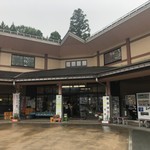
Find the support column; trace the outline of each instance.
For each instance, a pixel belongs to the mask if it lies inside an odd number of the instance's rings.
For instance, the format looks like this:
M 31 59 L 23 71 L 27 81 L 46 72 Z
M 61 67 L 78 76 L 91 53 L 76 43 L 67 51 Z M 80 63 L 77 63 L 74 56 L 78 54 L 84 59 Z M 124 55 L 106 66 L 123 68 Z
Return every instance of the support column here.
M 16 93 L 20 93 L 21 91 L 21 85 L 16 84 L 15 87 L 15 89 Z
M 99 55 L 99 51 L 97 51 L 97 66 L 100 66 L 100 60 Z
M 110 81 L 106 81 L 106 96 L 111 96 Z
M 62 84 L 60 82 L 58 85 L 58 95 L 62 95 Z
M 131 52 L 130 43 L 130 39 L 128 38 L 127 37 L 126 41 L 127 55 L 127 64 L 130 65 L 131 65 Z
M 48 68 L 48 54 L 45 54 L 44 61 L 44 69 L 47 70 Z

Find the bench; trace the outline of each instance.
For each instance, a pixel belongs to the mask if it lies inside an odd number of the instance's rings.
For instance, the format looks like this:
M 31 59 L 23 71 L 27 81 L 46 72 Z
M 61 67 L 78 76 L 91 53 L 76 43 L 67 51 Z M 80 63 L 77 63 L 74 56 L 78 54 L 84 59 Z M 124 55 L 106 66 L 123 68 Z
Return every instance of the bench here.
M 33 112 L 28 115 L 32 118 L 39 117 L 50 117 L 54 116 L 54 113 L 48 112 Z
M 113 118 L 113 123 L 122 124 L 124 125 L 127 124 L 128 117 L 113 117 L 112 120 Z
M 150 127 L 150 119 L 139 119 L 139 127 L 146 127 L 146 128 Z

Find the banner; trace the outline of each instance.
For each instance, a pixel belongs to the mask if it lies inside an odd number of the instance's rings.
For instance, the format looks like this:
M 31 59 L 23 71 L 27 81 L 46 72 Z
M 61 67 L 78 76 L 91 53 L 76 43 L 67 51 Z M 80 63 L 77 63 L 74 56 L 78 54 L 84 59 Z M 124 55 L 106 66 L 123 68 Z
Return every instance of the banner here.
M 61 119 L 62 117 L 62 95 L 56 95 L 56 115 L 59 115 Z
M 103 96 L 103 119 L 102 123 L 109 123 L 110 117 L 110 97 L 108 96 Z
M 20 93 L 13 93 L 13 117 L 17 115 L 18 115 L 19 118 L 20 114 Z

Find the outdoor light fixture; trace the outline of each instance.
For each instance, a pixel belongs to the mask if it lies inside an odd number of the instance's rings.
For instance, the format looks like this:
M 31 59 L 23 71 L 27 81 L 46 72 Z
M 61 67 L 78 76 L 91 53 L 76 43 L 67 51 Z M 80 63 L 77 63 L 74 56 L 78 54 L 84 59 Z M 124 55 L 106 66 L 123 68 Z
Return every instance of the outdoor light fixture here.
M 85 85 L 75 85 L 72 87 L 85 87 Z
M 13 85 L 15 85 L 15 81 L 13 81 Z
M 85 85 L 63 85 L 62 88 L 74 88 L 81 87 L 85 87 Z
M 62 88 L 72 88 L 72 86 L 70 85 L 66 85 L 62 86 Z
M 95 80 L 97 81 L 95 82 L 99 82 L 97 76 Z

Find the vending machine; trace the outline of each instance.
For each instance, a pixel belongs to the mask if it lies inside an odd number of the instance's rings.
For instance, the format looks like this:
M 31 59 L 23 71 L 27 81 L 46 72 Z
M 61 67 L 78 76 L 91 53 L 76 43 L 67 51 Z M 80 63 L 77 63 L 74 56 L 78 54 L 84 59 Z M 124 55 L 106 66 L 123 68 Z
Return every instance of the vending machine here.
M 150 119 L 150 93 L 137 93 L 137 105 L 138 115 L 138 119 Z

